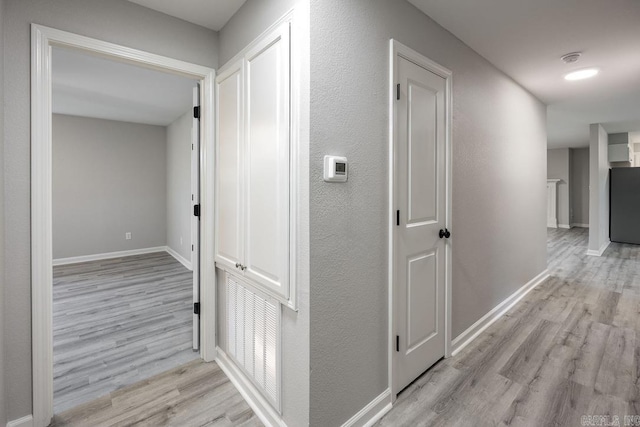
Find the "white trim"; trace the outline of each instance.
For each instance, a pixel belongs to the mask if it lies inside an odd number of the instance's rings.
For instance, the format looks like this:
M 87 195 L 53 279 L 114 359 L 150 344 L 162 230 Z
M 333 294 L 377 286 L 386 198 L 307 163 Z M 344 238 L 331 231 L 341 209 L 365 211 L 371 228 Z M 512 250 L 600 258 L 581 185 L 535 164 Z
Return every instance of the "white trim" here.
M 201 257 L 206 260 L 214 259 L 212 243 L 214 239 L 213 216 L 213 156 L 214 130 L 212 120 L 214 116 L 214 87 L 215 71 L 209 68 L 35 24 L 31 24 L 31 268 L 32 304 L 32 367 L 33 423 L 35 427 L 46 427 L 53 417 L 53 386 L 52 275 L 52 202 L 51 85 L 51 46 L 64 46 L 153 69 L 199 80 L 202 86 L 202 181 L 201 202 L 203 210 L 201 236 L 202 248 Z M 201 357 L 207 361 L 214 360 L 216 353 L 215 340 L 216 320 L 215 299 L 216 287 L 213 263 L 205 262 L 201 271 Z
M 21 418 L 15 420 L 9 421 L 6 425 L 6 427 L 33 427 L 34 424 L 32 415 L 28 415 Z
M 452 153 L 451 149 L 452 139 L 452 71 L 440 65 L 394 39 L 390 39 L 389 73 L 390 73 L 389 88 L 389 198 L 388 213 L 389 217 L 388 228 L 388 291 L 389 295 L 388 312 L 389 335 L 388 348 L 388 386 L 391 391 L 392 401 L 395 401 L 397 392 L 394 382 L 397 361 L 394 343 L 397 327 L 395 323 L 395 289 L 393 285 L 395 281 L 394 261 L 395 219 L 396 202 L 395 197 L 395 164 L 396 128 L 395 124 L 396 116 L 396 104 L 395 100 L 397 77 L 397 58 L 401 56 L 440 76 L 446 80 L 445 99 L 446 123 L 445 136 L 446 178 L 445 182 L 446 202 L 446 228 L 453 230 L 452 213 Z M 447 240 L 445 248 L 445 357 L 451 357 L 452 291 L 452 238 Z
M 585 255 L 591 256 L 595 256 L 599 257 L 603 254 L 610 244 L 612 242 L 608 239 L 600 248 L 599 250 L 588 250 Z
M 558 228 L 566 229 L 570 229 L 571 227 L 570 225 L 566 224 L 558 224 Z
M 388 387 L 383 393 L 378 396 L 342 425 L 342 427 L 368 427 L 372 426 L 384 416 L 392 407 L 391 391 Z
M 159 247 L 143 248 L 139 249 L 120 251 L 80 256 L 54 259 L 53 262 L 53 266 L 57 266 L 81 263 L 102 260 L 118 258 L 166 251 L 168 247 L 164 246 Z
M 589 224 L 577 223 L 571 223 L 570 225 L 572 228 L 575 227 L 585 228 L 589 228 Z
M 189 270 L 193 271 L 191 262 L 185 258 L 176 251 L 170 247 L 165 245 L 164 249 L 165 251 L 179 262 L 185 267 Z
M 261 421 L 267 426 L 282 427 L 287 427 L 284 421 L 281 417 L 261 393 L 256 388 L 253 384 L 224 351 L 218 347 L 217 352 L 216 362 Z
M 452 348 L 453 346 L 452 356 L 456 355 L 503 315 L 513 307 L 528 293 L 544 281 L 549 277 L 549 273 L 546 269 L 532 279 L 519 289 L 499 304 L 477 321 L 452 341 Z

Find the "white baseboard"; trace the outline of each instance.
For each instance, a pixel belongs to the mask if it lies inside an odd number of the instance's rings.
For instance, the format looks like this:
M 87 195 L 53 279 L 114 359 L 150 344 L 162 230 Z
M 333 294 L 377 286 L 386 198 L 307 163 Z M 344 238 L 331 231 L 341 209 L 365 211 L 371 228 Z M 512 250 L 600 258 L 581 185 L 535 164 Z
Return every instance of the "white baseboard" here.
M 350 419 L 341 426 L 344 427 L 368 427 L 372 426 L 386 414 L 392 407 L 392 399 L 391 390 L 388 388 L 381 394 L 364 407 Z
M 555 222 L 548 222 L 547 224 L 547 228 L 558 228 L 558 224 L 556 220 Z
M 499 304 L 476 322 L 452 341 L 452 356 L 454 356 L 469 344 L 490 326 L 501 317 L 524 297 L 528 293 L 549 277 L 549 273 L 546 269 L 539 274 Z
M 570 225 L 566 224 L 558 224 L 558 228 L 566 229 L 570 229 L 571 227 Z
M 590 256 L 595 256 L 599 257 L 602 256 L 602 255 L 610 244 L 611 243 L 610 240 L 607 240 L 600 248 L 599 250 L 589 250 L 585 253 Z
M 168 246 L 166 248 L 166 252 L 168 253 L 187 268 L 189 270 L 193 270 L 191 262 L 180 255 L 179 253 Z
M 6 425 L 6 427 L 33 427 L 33 419 L 32 415 L 28 415 L 21 418 L 15 420 L 9 421 Z
M 167 251 L 167 246 L 161 246 L 159 247 L 146 248 L 138 249 L 106 253 L 65 258 L 53 259 L 53 266 L 72 264 L 94 261 L 124 257 L 159 252 Z
M 589 228 L 589 224 L 577 223 L 571 223 L 571 227 L 572 227 Z
M 268 427 L 286 427 L 285 422 L 277 412 L 231 360 L 221 348 L 217 347 L 217 356 L 215 360 L 233 384 L 261 421 Z

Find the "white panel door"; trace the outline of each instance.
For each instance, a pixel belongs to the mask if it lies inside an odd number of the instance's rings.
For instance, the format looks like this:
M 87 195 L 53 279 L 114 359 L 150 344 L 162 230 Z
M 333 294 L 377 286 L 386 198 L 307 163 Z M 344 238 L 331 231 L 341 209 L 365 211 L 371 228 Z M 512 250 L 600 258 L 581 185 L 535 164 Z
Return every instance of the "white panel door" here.
M 245 89 L 247 130 L 245 150 L 246 170 L 246 189 L 244 275 L 249 278 L 267 287 L 285 299 L 289 297 L 289 222 L 290 130 L 289 126 L 290 98 L 290 63 L 289 24 L 287 21 L 266 37 L 246 55 L 246 85 Z
M 194 115 L 192 125 L 191 169 L 191 201 L 192 205 L 191 230 L 191 259 L 193 275 L 193 298 L 194 306 L 200 302 L 200 217 L 195 215 L 195 207 L 200 207 L 200 118 Z M 194 310 L 193 317 L 193 350 L 199 350 L 200 321 L 200 317 Z M 200 110 L 200 86 L 198 83 L 193 89 L 193 105 Z
M 236 265 L 242 263 L 243 253 L 242 233 L 244 228 L 242 211 L 243 153 L 242 62 L 238 62 L 225 73 L 219 76 L 217 82 L 217 130 L 218 134 L 217 143 L 215 173 L 216 188 L 215 195 L 216 214 L 215 223 L 215 244 L 216 262 L 222 265 L 236 269 Z
M 446 134 L 445 97 L 446 83 L 445 79 L 399 56 L 398 69 L 400 88 L 400 99 L 397 106 L 397 123 L 398 135 L 396 151 L 396 197 L 398 209 L 398 223 L 395 235 L 395 269 L 397 281 L 396 323 L 398 332 L 396 390 L 401 390 L 445 355 L 445 269 L 446 265 L 445 240 L 438 235 L 446 227 Z

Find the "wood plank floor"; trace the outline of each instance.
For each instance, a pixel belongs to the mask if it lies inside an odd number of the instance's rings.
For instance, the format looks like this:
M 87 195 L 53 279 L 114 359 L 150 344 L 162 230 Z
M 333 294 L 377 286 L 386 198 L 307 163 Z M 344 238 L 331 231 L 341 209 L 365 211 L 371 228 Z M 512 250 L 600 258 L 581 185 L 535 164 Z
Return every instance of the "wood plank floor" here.
M 192 273 L 165 252 L 54 267 L 53 277 L 54 395 L 54 412 L 58 413 L 193 360 L 199 357 L 192 349 Z
M 153 427 L 164 426 L 194 427 L 203 426 L 235 426 L 250 427 L 263 425 L 216 363 L 204 363 L 200 359 L 133 385 L 120 389 L 98 399 L 55 416 L 51 427 L 71 426 L 76 427 L 145 426 Z
M 612 243 L 602 257 L 586 257 L 588 230 L 577 228 L 569 230 L 548 230 L 548 245 L 550 278 L 540 285 L 457 356 L 439 362 L 401 393 L 393 409 L 379 422 L 380 426 L 582 426 L 582 416 L 604 416 L 590 419 L 603 425 L 618 416 L 620 425 L 625 425 L 625 416 L 640 415 L 640 246 Z

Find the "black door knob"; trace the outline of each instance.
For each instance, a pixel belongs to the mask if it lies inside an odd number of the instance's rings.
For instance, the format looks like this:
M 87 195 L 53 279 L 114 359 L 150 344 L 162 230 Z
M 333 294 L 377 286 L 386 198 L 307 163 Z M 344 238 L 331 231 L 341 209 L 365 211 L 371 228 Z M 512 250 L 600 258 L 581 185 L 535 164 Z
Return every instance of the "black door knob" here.
M 451 234 L 449 230 L 445 228 L 444 231 L 442 228 L 439 232 L 439 237 L 442 238 L 448 238 L 452 235 Z

